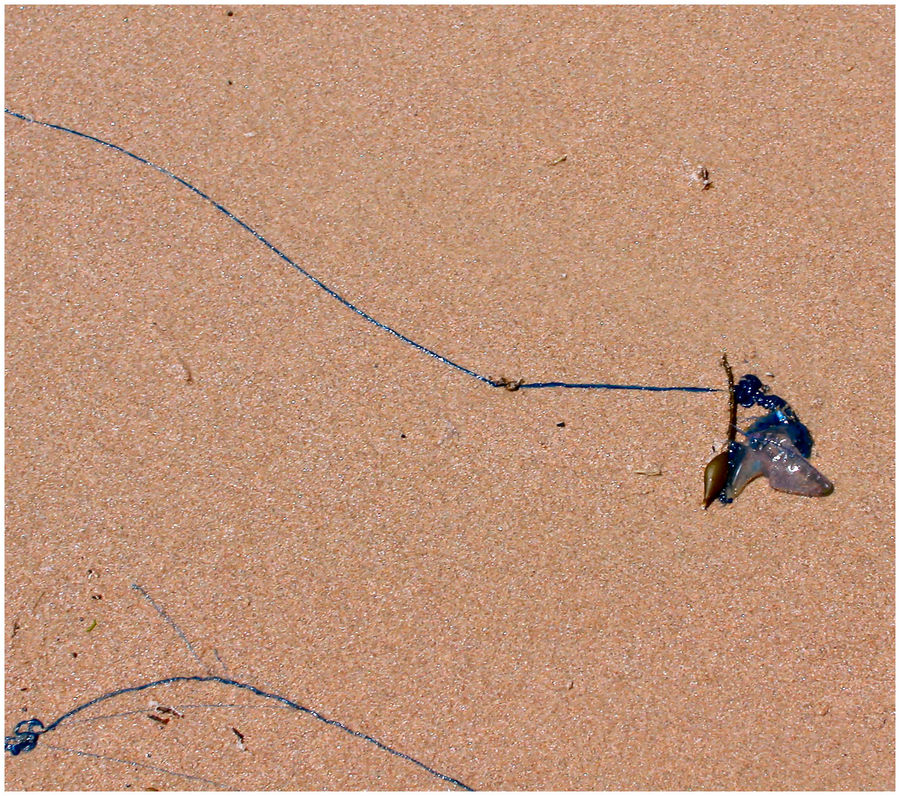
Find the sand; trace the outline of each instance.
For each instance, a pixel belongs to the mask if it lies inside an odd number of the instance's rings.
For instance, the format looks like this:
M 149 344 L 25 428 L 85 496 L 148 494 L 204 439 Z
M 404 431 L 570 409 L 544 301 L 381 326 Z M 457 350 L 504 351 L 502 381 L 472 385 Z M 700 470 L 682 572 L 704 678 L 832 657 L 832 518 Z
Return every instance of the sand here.
M 726 433 L 725 394 L 496 389 L 413 348 L 338 303 L 209 203 L 154 169 L 87 140 L 6 115 L 6 733 L 22 718 L 50 721 L 104 693 L 176 675 L 217 675 L 288 697 L 476 789 L 892 789 L 894 784 L 894 13 L 890 7 L 6 8 L 6 108 L 111 141 L 190 181 L 363 311 L 458 364 L 495 379 L 725 387 L 718 359 L 726 349 L 737 373 L 756 372 L 793 405 L 816 439 L 813 461 L 837 486 L 827 499 L 794 498 L 755 481 L 733 505 L 701 509 L 703 467 Z M 9 789 L 438 789 L 452 784 L 358 737 L 230 686 L 187 682 L 121 696 L 78 713 L 5 765 Z M 188 645 L 132 584 L 139 584 L 185 635 Z

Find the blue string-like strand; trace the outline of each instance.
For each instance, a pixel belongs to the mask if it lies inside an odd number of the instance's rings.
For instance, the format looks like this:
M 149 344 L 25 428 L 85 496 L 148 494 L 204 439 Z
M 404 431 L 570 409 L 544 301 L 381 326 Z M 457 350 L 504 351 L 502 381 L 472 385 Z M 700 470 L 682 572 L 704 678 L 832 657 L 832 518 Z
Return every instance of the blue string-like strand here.
M 373 317 L 298 264 L 252 227 L 198 188 L 169 170 L 111 142 L 64 126 L 37 120 L 30 116 L 5 108 L 5 113 L 15 118 L 51 129 L 71 134 L 123 154 L 142 164 L 149 166 L 164 175 L 174 180 L 213 206 L 248 232 L 286 263 L 334 299 L 373 325 L 387 332 L 417 350 L 491 387 L 510 387 L 509 382 L 490 378 L 460 364 L 413 340 L 399 331 Z M 602 389 L 662 392 L 719 392 L 718 388 L 676 386 L 666 387 L 596 383 L 571 383 L 559 381 L 520 383 L 514 388 L 555 388 Z
M 379 749 L 413 764 L 435 777 L 461 789 L 469 791 L 474 790 L 459 780 L 437 771 L 414 757 L 391 747 L 370 735 L 352 728 L 337 720 L 329 718 L 318 712 L 280 695 L 264 691 L 253 685 L 213 675 L 192 675 L 188 676 L 174 676 L 135 686 L 128 687 L 108 692 L 76 707 L 56 719 L 46 726 L 39 719 L 28 719 L 15 726 L 14 735 L 5 737 L 5 749 L 13 756 L 32 749 L 37 745 L 38 737 L 54 730 L 63 722 L 80 712 L 97 704 L 125 694 L 140 692 L 155 687 L 185 682 L 205 683 L 212 682 L 248 691 L 257 696 L 274 701 L 370 743 Z

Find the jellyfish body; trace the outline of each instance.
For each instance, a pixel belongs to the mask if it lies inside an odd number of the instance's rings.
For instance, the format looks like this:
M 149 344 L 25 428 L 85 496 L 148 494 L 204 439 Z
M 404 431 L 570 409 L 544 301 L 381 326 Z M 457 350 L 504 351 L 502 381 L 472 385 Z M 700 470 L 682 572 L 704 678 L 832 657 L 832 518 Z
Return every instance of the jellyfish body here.
M 722 503 L 731 503 L 752 480 L 764 475 L 774 489 L 792 494 L 815 497 L 826 496 L 834 491 L 834 485 L 808 461 L 813 445 L 812 435 L 784 399 L 768 393 L 766 388 L 757 377 L 749 374 L 741 379 L 734 391 L 735 401 L 746 408 L 756 405 L 769 410 L 767 414 L 754 420 L 746 431 L 740 431 L 745 441 L 730 440 L 725 451 L 719 454 L 706 466 L 704 506 L 708 506 L 717 496 Z
M 809 462 L 795 440 L 798 435 L 803 439 L 809 437 L 809 431 L 800 423 L 799 429 L 793 426 L 775 425 L 756 431 L 748 431 L 746 443 L 732 442 L 729 458 L 729 476 L 721 494 L 725 502 L 730 502 L 737 497 L 746 485 L 759 476 L 765 476 L 774 489 L 793 494 L 814 497 L 826 496 L 833 492 L 834 485 Z

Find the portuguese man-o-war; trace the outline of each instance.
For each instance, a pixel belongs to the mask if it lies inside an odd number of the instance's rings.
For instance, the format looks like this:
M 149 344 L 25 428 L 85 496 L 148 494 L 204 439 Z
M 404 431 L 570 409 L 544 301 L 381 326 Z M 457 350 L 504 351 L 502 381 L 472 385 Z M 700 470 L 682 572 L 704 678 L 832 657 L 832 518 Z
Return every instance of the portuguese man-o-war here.
M 830 494 L 834 487 L 808 460 L 812 447 L 812 436 L 784 399 L 768 393 L 768 388 L 754 375 L 747 373 L 736 386 L 726 358 L 722 359 L 728 376 L 730 401 L 730 419 L 727 445 L 706 466 L 704 508 L 717 498 L 724 503 L 731 503 L 748 483 L 761 475 L 765 475 L 773 488 L 799 495 L 822 496 Z M 210 204 L 249 233 L 291 267 L 338 302 L 371 324 L 419 351 L 489 386 L 510 390 L 546 388 L 697 393 L 718 392 L 717 388 L 698 386 L 661 386 L 641 384 L 613 384 L 602 382 L 536 381 L 496 379 L 449 359 L 366 312 L 293 260 L 255 229 L 187 180 L 139 155 L 111 142 L 65 126 L 36 120 L 33 116 L 6 109 L 7 115 L 45 128 L 67 133 L 115 151 L 152 168 L 183 186 Z M 746 431 L 736 428 L 736 406 L 738 402 L 747 408 L 757 405 L 768 410 L 768 414 L 755 420 Z M 745 441 L 737 442 L 736 433 L 741 433 Z
M 736 385 L 726 357 L 721 360 L 728 377 L 730 419 L 726 446 L 706 466 L 704 508 L 717 499 L 725 504 L 732 503 L 750 481 L 764 475 L 774 489 L 799 495 L 824 496 L 834 491 L 833 484 L 808 462 L 813 446 L 812 435 L 785 400 L 771 393 L 756 376 L 747 373 Z M 577 382 L 559 379 L 495 378 L 451 359 L 376 318 L 307 270 L 246 222 L 184 178 L 119 145 L 69 127 L 42 121 L 6 108 L 6 115 L 44 128 L 66 133 L 123 155 L 153 169 L 192 192 L 243 229 L 312 284 L 367 323 L 437 361 L 488 386 L 514 392 L 527 389 L 561 389 L 635 391 L 661 393 L 716 393 L 720 388 L 683 385 L 618 384 L 595 380 Z M 13 757 L 36 748 L 40 737 L 56 730 L 82 711 L 118 697 L 181 684 L 217 684 L 293 710 L 403 760 L 440 781 L 468 791 L 471 787 L 375 737 L 282 695 L 231 678 L 212 674 L 197 654 L 185 634 L 141 586 L 132 585 L 174 629 L 206 674 L 180 674 L 108 691 L 82 703 L 45 725 L 37 717 L 18 721 L 11 735 L 5 737 L 5 750 Z M 86 751 L 48 747 L 96 759 L 153 770 L 223 789 L 227 786 L 190 774 Z M 745 431 L 737 427 L 737 404 L 749 409 L 757 405 L 767 413 L 751 420 Z M 191 706 L 247 708 L 253 704 L 217 704 Z M 703 189 L 711 186 L 706 169 L 702 169 Z M 241 744 L 244 736 L 232 727 Z
M 792 494 L 813 497 L 827 496 L 834 491 L 834 485 L 808 461 L 813 447 L 812 435 L 785 399 L 770 392 L 756 375 L 746 373 L 735 386 L 727 358 L 722 359 L 729 380 L 730 412 L 728 443 L 706 466 L 704 504 L 705 509 L 716 499 L 725 504 L 733 502 L 747 484 L 764 475 L 772 488 Z M 768 413 L 753 420 L 745 431 L 737 427 L 736 418 L 737 404 L 748 409 L 759 406 Z M 737 433 L 744 439 L 738 441 Z

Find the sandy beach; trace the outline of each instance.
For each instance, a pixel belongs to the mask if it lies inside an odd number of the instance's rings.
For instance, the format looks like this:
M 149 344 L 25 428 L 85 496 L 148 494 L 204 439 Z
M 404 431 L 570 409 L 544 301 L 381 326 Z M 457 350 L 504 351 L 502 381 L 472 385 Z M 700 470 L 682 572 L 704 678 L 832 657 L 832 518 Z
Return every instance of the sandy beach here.
M 891 7 L 6 7 L 6 109 L 110 142 L 180 177 L 256 231 L 303 272 L 200 195 L 148 165 L 88 139 L 6 114 L 6 732 L 32 716 L 47 725 L 99 695 L 175 676 L 217 676 L 285 697 L 405 755 L 223 682 L 181 681 L 113 698 L 73 715 L 5 764 L 7 789 L 433 790 L 464 785 L 485 790 L 891 790 L 894 786 L 894 13 Z M 726 435 L 727 393 L 552 388 L 507 390 L 478 379 L 724 388 L 723 349 L 738 375 L 755 372 L 794 407 L 816 440 L 811 460 L 836 486 L 828 498 L 791 497 L 756 480 L 731 506 L 702 507 L 704 466 Z M 377 321 L 444 359 L 435 358 L 348 308 L 304 272 Z

